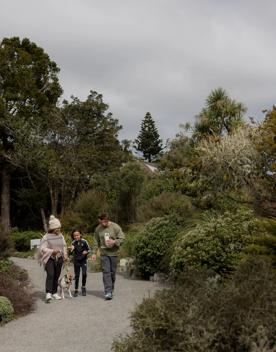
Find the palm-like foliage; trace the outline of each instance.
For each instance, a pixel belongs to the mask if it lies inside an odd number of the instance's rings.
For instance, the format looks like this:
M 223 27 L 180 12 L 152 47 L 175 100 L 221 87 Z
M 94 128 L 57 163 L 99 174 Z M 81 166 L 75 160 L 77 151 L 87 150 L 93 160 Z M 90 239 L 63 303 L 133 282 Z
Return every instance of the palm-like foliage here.
M 246 111 L 245 106 L 241 103 L 234 100 L 229 97 L 224 89 L 219 88 L 214 90 L 213 90 L 206 100 L 206 104 L 198 116 L 198 121 L 195 125 L 195 129 L 194 136 L 195 139 L 201 139 L 205 137 L 212 136 L 218 137 L 226 134 L 230 134 L 235 128 L 243 123 L 243 115 Z

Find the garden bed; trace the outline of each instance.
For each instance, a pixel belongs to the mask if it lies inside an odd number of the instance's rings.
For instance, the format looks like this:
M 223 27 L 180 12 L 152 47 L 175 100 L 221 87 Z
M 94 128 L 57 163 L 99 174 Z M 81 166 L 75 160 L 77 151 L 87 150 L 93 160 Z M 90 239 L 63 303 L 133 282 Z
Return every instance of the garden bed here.
M 13 307 L 14 313 L 13 317 L 16 318 L 20 316 L 24 315 L 32 311 L 34 307 L 34 298 L 32 294 L 30 286 L 30 282 L 26 270 L 22 269 L 14 264 L 11 260 L 6 259 L 0 261 L 0 296 L 8 298 L 11 303 Z M 0 324 L 1 322 L 1 311 L 0 313 Z

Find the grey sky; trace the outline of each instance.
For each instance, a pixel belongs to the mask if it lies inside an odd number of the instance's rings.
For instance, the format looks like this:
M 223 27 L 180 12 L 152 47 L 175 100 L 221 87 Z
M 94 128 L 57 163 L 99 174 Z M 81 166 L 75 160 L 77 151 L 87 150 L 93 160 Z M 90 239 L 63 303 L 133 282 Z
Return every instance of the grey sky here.
M 141 121 L 147 111 L 151 112 L 161 136 L 164 140 L 173 137 L 179 130 L 179 124 L 194 121 L 194 117 L 201 109 L 208 94 L 214 89 L 220 86 L 227 90 L 231 97 L 244 103 L 248 109 L 247 116 L 253 116 L 259 120 L 263 117 L 262 110 L 276 104 L 276 49 L 275 45 L 276 31 L 276 1 L 272 0 L 135 0 L 46 0 L 0 0 L 0 38 L 14 36 L 27 37 L 45 50 L 61 69 L 60 80 L 67 100 L 72 94 L 84 100 L 91 89 L 103 94 L 104 101 L 110 105 L 110 110 L 123 126 L 120 138 L 135 139 L 139 131 Z

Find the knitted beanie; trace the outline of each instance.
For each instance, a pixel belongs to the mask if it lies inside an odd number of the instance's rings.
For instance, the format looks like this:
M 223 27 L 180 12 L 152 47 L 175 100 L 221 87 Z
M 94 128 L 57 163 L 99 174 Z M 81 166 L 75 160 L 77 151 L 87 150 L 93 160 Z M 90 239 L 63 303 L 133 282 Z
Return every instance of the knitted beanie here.
M 51 215 L 49 221 L 49 230 L 53 230 L 56 229 L 61 228 L 61 224 L 59 220 L 57 218 L 56 219 L 54 215 Z

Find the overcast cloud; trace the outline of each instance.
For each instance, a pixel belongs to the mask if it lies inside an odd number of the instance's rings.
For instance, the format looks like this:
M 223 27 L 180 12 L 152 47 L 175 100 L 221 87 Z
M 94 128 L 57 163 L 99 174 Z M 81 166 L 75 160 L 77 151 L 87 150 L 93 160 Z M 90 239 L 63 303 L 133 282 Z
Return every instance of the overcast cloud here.
M 260 121 L 263 117 L 262 110 L 276 104 L 276 42 L 276 0 L 270 0 L 122 0 L 0 0 L 0 38 L 14 36 L 27 37 L 45 50 L 60 68 L 60 81 L 64 91 L 63 97 L 67 99 L 73 95 L 85 100 L 91 89 L 103 94 L 104 101 L 110 105 L 110 110 L 123 126 L 120 138 L 135 139 L 139 131 L 141 122 L 147 111 L 151 112 L 161 136 L 164 140 L 173 137 L 179 130 L 179 124 L 194 121 L 194 117 L 201 109 L 209 92 L 218 87 L 224 87 L 231 97 L 244 103 L 248 109 L 247 116 L 251 116 Z

